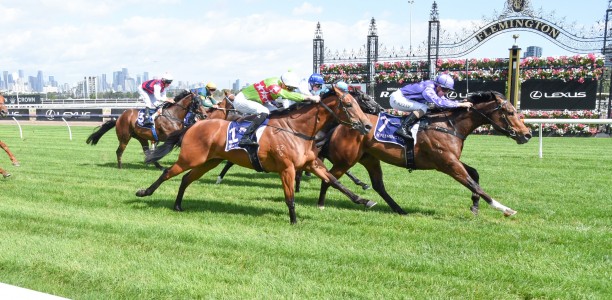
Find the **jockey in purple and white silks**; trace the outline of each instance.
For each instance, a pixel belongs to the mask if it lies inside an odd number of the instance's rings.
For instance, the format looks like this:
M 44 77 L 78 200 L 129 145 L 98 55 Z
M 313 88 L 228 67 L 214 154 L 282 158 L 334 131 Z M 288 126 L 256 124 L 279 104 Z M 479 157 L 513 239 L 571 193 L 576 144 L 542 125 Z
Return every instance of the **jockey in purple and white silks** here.
M 474 105 L 470 102 L 459 102 L 448 99 L 445 95 L 448 91 L 453 90 L 454 85 L 454 81 L 450 75 L 446 74 L 440 74 L 433 80 L 428 80 L 407 85 L 390 94 L 390 106 L 398 111 L 413 112 L 409 116 L 405 118 L 400 126 L 395 133 L 405 139 L 414 140 L 409 129 L 410 125 L 426 114 L 428 110 L 428 103 L 434 103 L 437 107 L 447 108 L 464 107 L 468 108 Z

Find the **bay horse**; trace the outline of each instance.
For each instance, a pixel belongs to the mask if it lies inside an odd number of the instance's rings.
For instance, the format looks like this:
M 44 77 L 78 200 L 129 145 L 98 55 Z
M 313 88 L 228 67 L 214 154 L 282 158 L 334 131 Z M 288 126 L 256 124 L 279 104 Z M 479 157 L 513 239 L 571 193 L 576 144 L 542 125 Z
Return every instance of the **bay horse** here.
M 165 104 L 161 114 L 155 120 L 155 127 L 157 134 L 157 140 L 156 140 L 150 128 L 144 128 L 136 125 L 139 113 L 139 109 L 127 109 L 115 120 L 110 120 L 98 127 L 86 140 L 87 144 L 96 145 L 102 136 L 115 126 L 119 145 L 116 151 L 118 169 L 122 169 L 122 155 L 131 138 L 138 140 L 145 155 L 149 148 L 149 142 L 165 141 L 170 134 L 183 128 L 185 116 L 189 113 L 198 114 L 203 114 L 205 113 L 199 101 L 193 101 L 196 95 L 186 90 L 183 91 L 174 98 L 175 104 Z M 164 169 L 157 161 L 153 164 L 160 169 Z
M 479 184 L 479 175 L 476 169 L 460 161 L 464 141 L 473 130 L 482 125 L 491 124 L 496 131 L 513 139 L 519 144 L 527 143 L 531 137 L 531 131 L 521 121 L 515 108 L 502 94 L 494 91 L 473 93 L 467 98 L 475 105 L 470 109 L 456 109 L 427 115 L 431 124 L 419 127 L 414 153 L 415 170 L 425 170 L 434 169 L 450 176 L 470 190 L 472 202 L 471 211 L 477 216 L 479 208 L 479 201 L 481 197 L 494 208 L 503 212 L 505 216 L 515 215 L 516 211 L 499 203 L 486 193 Z M 374 137 L 374 129 L 368 135 L 361 135 L 345 127 L 339 126 L 332 133 L 327 145 L 322 150 L 323 155 L 333 163 L 330 173 L 339 179 L 344 173 L 358 162 L 367 169 L 373 188 L 389 205 L 398 214 L 407 214 L 387 192 L 383 182 L 383 175 L 380 163 L 382 161 L 398 167 L 407 167 L 404 148 L 400 145 L 379 142 Z M 322 181 L 318 206 L 323 208 L 326 194 L 329 184 Z M 378 115 L 368 115 L 371 123 L 376 124 L 378 120 Z
M 332 176 L 317 156 L 318 150 L 315 145 L 314 136 L 320 129 L 335 121 L 354 129 L 356 134 L 365 134 L 371 130 L 371 123 L 359 107 L 351 95 L 334 86 L 329 92 L 321 96 L 321 101 L 317 104 L 303 104 L 284 114 L 272 115 L 259 141 L 258 156 L 263 170 L 280 174 L 291 225 L 297 222 L 294 199 L 294 181 L 296 170 L 307 170 L 347 195 L 352 201 L 370 207 L 373 203 L 356 195 L 340 184 L 336 178 Z M 165 143 L 147 155 L 147 162 L 157 161 L 180 144 L 181 150 L 177 161 L 168 169 L 164 170 L 159 178 L 149 188 L 136 191 L 136 196 L 141 197 L 152 195 L 163 182 L 185 171 L 190 170 L 182 178 L 174 205 L 174 210 L 183 211 L 181 204 L 187 186 L 207 172 L 226 160 L 247 168 L 255 169 L 246 151 L 239 149 L 225 151 L 228 128 L 231 122 L 223 119 L 207 119 L 172 135 Z
M 18 166 L 20 165 L 17 159 L 16 158 L 5 143 L 0 140 L 0 148 L 1 148 L 8 154 L 9 158 L 14 166 Z M 4 96 L 0 93 L 0 117 L 5 117 L 9 114 L 8 109 L 6 105 L 5 104 L 5 100 Z M 1 173 L 4 178 L 10 177 L 12 175 L 5 170 L 0 167 L 0 175 Z

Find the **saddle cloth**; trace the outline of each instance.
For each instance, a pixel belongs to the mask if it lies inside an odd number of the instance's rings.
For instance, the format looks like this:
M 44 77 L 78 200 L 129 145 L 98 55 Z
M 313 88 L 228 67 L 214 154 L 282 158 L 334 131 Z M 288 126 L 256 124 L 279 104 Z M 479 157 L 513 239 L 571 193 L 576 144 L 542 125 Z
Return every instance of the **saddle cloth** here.
M 378 116 L 378 120 L 375 128 L 374 137 L 377 141 L 384 143 L 391 143 L 399 145 L 405 148 L 406 144 L 404 139 L 394 134 L 397 129 L 401 126 L 402 118 L 398 116 L 382 112 Z M 416 140 L 417 134 L 419 127 L 419 122 L 417 122 L 411 126 L 410 130 L 414 139 L 414 145 L 416 145 Z
M 242 149 L 246 151 L 247 149 L 239 146 L 238 143 L 244 134 L 247 128 L 252 122 L 244 120 L 242 121 L 233 121 L 229 124 L 226 135 L 226 139 L 227 141 L 225 149 L 226 152 L 232 150 L 238 149 Z M 258 143 L 264 130 L 268 123 L 269 119 L 267 119 L 256 129 L 255 133 L 256 140 Z

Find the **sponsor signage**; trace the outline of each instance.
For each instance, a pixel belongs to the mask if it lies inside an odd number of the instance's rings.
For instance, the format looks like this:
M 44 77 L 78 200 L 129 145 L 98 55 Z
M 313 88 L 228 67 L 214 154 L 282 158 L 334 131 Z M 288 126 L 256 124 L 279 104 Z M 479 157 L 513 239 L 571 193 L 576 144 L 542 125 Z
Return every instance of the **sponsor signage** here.
M 527 80 L 521 84 L 520 109 L 565 110 L 591 110 L 596 108 L 596 99 L 597 81 L 588 79 L 581 83 L 575 80 L 571 81 L 555 80 L 536 80 Z
M 470 93 L 480 91 L 488 91 L 492 90 L 504 94 L 506 81 L 479 81 L 471 80 L 469 81 L 456 81 L 454 86 L 455 90 L 447 93 L 447 97 L 452 100 L 461 100 L 467 98 Z M 407 84 L 391 83 L 381 83 L 376 85 L 375 92 L 375 100 L 382 106 L 387 109 L 390 108 L 389 101 L 390 94 L 394 92 L 398 89 L 406 85 Z M 467 92 L 469 87 L 469 93 Z
M 102 109 L 36 109 L 36 121 L 61 121 L 63 117 L 66 121 L 102 121 Z
M 13 117 L 18 120 L 29 120 L 29 109 L 8 109 L 9 112 L 7 117 L 9 118 L 13 118 Z
M 39 94 L 34 94 L 30 95 L 26 94 L 21 95 L 5 95 L 5 104 L 9 104 L 16 105 L 18 104 L 23 105 L 38 104 L 42 104 L 41 99 L 41 95 Z

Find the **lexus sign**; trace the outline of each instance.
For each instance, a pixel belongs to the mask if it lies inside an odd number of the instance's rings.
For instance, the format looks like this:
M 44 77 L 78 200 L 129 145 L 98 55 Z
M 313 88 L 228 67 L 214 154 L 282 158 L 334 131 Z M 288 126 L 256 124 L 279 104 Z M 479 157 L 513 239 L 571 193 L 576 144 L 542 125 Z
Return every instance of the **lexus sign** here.
M 577 81 L 549 80 L 537 80 L 528 80 L 522 83 L 521 87 L 520 108 L 523 109 L 563 110 L 580 110 L 587 109 L 591 110 L 596 108 L 596 98 L 597 80 L 585 80 L 583 84 Z

